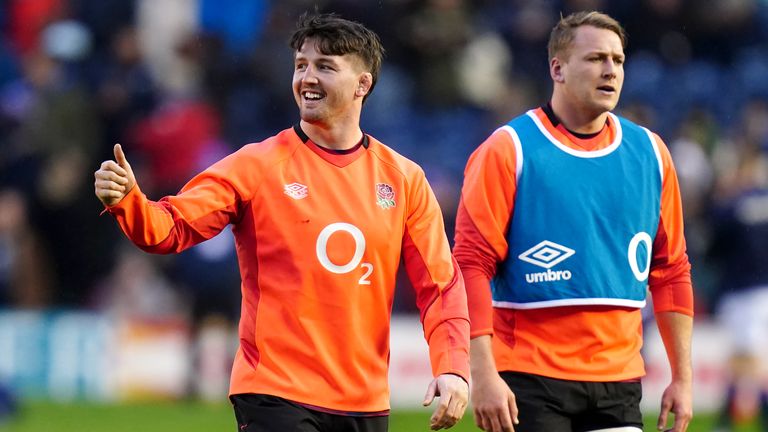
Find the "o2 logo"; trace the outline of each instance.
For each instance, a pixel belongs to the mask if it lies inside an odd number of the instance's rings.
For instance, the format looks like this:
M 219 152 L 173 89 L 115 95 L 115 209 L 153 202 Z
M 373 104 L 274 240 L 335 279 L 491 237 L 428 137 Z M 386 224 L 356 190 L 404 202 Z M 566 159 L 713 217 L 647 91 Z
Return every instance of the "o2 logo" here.
M 349 273 L 355 269 L 360 268 L 364 269 L 364 273 L 358 282 L 361 285 L 371 285 L 369 277 L 373 271 L 373 265 L 370 263 L 361 263 L 362 258 L 366 247 L 366 240 L 361 230 L 355 226 L 348 223 L 338 222 L 326 226 L 320 233 L 317 239 L 316 246 L 316 254 L 319 261 L 324 268 L 333 273 L 338 274 L 344 274 Z M 331 236 L 338 231 L 343 231 L 351 235 L 355 243 L 355 251 L 350 261 L 345 264 L 341 265 L 334 264 L 329 258 L 327 248 L 327 244 Z

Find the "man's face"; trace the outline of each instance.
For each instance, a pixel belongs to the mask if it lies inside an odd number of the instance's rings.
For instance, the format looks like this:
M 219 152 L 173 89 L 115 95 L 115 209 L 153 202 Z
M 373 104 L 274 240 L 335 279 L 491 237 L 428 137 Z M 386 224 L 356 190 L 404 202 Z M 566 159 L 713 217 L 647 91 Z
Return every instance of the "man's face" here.
M 310 123 L 322 123 L 328 125 L 359 112 L 362 103 L 362 99 L 369 89 L 366 78 L 371 75 L 363 71 L 362 63 L 355 55 L 327 55 L 320 52 L 317 48 L 314 39 L 307 39 L 302 46 L 295 54 L 293 82 L 293 89 L 294 97 L 299 108 L 301 119 Z
M 587 26 L 582 26 L 575 29 L 574 38 L 570 48 L 559 56 L 562 89 L 565 93 L 566 99 L 580 109 L 585 110 L 590 114 L 596 116 L 613 109 L 618 102 L 624 79 L 624 61 L 625 57 L 621 41 L 618 35 L 610 30 Z

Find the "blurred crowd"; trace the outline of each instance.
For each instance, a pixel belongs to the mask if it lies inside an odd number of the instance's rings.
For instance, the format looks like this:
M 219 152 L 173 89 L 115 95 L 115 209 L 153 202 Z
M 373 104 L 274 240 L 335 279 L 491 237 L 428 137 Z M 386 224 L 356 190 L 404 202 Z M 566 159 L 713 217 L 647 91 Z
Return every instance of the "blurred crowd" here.
M 198 320 L 214 314 L 234 321 L 239 313 L 239 281 L 232 235 L 228 232 L 177 256 L 150 257 L 130 246 L 93 194 L 93 173 L 102 161 L 112 157 L 112 144 L 122 143 L 144 192 L 153 199 L 175 192 L 195 173 L 246 143 L 260 141 L 299 120 L 291 92 L 292 54 L 286 42 L 301 11 L 333 11 L 366 24 L 380 35 L 388 53 L 378 86 L 362 112 L 365 130 L 422 165 L 444 211 L 451 238 L 466 158 L 494 129 L 525 110 L 546 103 L 550 92 L 546 47 L 549 31 L 561 14 L 592 8 L 611 14 L 626 26 L 629 36 L 624 91 L 618 111 L 658 132 L 670 147 L 680 177 L 699 313 L 712 312 L 732 273 L 768 268 L 767 252 L 744 255 L 741 246 L 728 247 L 729 237 L 719 219 L 740 195 L 768 187 L 768 2 L 757 0 L 349 0 L 324 1 L 283 0 L 0 0 L 0 307 L 19 308 L 77 307 L 144 315 L 187 314 Z M 408 289 L 400 289 L 395 311 L 414 311 Z M 749 207 L 753 218 L 768 218 L 768 200 Z

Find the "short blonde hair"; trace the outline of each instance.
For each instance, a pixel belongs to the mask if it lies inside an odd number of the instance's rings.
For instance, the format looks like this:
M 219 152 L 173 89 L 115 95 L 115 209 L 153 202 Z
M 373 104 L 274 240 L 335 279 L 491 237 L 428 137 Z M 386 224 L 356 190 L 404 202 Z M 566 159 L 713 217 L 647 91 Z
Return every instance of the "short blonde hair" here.
M 618 21 L 606 14 L 596 11 L 580 11 L 561 18 L 551 31 L 548 46 L 548 56 L 550 61 L 556 56 L 568 50 L 575 36 L 575 29 L 582 26 L 589 26 L 612 31 L 618 35 L 622 44 L 622 48 L 626 47 L 627 38 L 625 30 Z

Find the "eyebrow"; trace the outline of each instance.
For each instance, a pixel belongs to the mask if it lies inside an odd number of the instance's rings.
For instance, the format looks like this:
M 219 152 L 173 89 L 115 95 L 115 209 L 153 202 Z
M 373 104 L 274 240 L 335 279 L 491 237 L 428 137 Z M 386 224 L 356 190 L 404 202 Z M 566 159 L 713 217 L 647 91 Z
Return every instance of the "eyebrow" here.
M 614 53 L 610 51 L 600 50 L 587 51 L 586 56 L 598 55 L 600 56 L 621 57 L 626 57 L 626 54 L 622 53 Z

